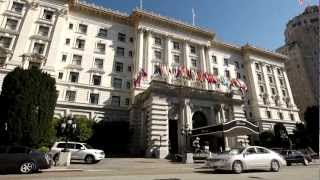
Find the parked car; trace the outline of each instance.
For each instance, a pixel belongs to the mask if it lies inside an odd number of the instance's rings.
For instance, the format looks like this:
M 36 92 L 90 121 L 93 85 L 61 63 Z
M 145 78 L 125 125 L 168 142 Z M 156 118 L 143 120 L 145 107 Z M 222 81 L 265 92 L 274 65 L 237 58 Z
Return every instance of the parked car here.
M 16 171 L 25 174 L 35 172 L 41 169 L 46 169 L 50 168 L 50 158 L 47 153 L 43 153 L 38 151 L 24 146 L 12 145 L 8 145 L 4 146 L 0 146 L 0 171 L 5 172 Z
M 263 147 L 255 146 L 249 146 L 242 148 L 233 148 L 220 154 L 215 155 L 207 160 L 207 165 L 211 167 L 215 170 L 215 169 L 224 170 L 228 170 L 232 171 L 236 173 L 240 173 L 245 170 L 262 169 L 267 169 L 276 172 L 283 166 L 286 165 L 286 161 L 277 153 L 273 151 Z
M 304 154 L 302 152 L 295 150 L 282 150 L 280 153 L 285 159 L 287 163 L 288 167 L 289 166 L 293 163 L 302 163 L 307 166 L 311 161 L 312 163 L 312 159 L 311 156 Z
M 49 153 L 50 153 L 53 158 L 55 162 L 57 162 L 59 157 L 59 153 L 64 149 L 67 149 L 71 151 L 71 160 L 82 160 L 89 164 L 98 162 L 103 159 L 105 158 L 105 154 L 103 150 L 95 149 L 93 148 L 89 145 L 85 143 L 75 142 L 67 142 L 69 143 L 61 142 L 55 142 L 51 149 Z

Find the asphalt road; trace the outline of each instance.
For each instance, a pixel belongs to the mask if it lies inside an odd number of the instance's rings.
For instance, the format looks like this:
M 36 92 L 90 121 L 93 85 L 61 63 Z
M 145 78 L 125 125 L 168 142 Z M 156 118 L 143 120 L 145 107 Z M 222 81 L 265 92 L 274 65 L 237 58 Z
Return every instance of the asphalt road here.
M 166 161 L 147 159 L 117 159 L 113 160 L 107 160 L 94 165 L 73 164 L 68 168 L 73 169 L 77 168 L 82 170 L 78 171 L 45 172 L 28 175 L 0 175 L 0 180 L 12 180 L 10 179 L 19 180 L 210 180 L 214 179 L 219 180 L 320 180 L 320 165 L 315 165 L 306 166 L 300 165 L 295 165 L 288 167 L 284 167 L 278 172 L 256 171 L 245 172 L 241 174 L 234 174 L 227 172 L 214 172 L 210 169 L 205 168 L 202 164 L 189 165 L 181 164 L 174 164 Z

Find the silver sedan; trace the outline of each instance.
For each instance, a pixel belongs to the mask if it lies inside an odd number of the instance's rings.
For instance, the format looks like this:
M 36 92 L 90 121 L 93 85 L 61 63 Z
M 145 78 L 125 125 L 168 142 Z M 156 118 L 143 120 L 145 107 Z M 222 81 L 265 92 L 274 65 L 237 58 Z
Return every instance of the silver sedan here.
M 286 161 L 284 160 L 282 156 L 275 152 L 266 148 L 257 146 L 250 146 L 243 148 L 234 148 L 230 150 L 220 154 L 218 154 L 207 160 L 207 165 L 215 169 L 226 170 L 230 170 L 236 173 L 240 173 L 244 170 L 261 169 L 267 169 L 275 172 L 279 171 L 281 167 L 286 165 Z

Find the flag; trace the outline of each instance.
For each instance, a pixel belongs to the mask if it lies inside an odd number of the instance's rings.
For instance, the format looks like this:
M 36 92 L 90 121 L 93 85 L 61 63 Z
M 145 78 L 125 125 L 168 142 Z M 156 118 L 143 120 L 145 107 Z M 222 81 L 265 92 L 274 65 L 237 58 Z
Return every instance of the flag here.
M 298 0 L 300 5 L 303 5 L 304 4 L 304 0 Z

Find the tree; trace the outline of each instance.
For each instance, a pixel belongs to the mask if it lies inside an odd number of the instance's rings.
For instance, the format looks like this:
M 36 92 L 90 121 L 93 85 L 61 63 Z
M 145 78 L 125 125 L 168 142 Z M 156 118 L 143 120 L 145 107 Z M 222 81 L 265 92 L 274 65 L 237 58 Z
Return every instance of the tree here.
M 2 128 L 0 130 L 3 138 L 7 138 L 7 143 L 14 143 L 34 147 L 50 143 L 53 133 L 53 128 L 52 119 L 56 102 L 57 96 L 55 84 L 55 79 L 48 74 L 44 73 L 37 69 L 25 70 L 17 68 L 9 73 L 7 75 L 4 79 L 2 88 L 0 106 L 1 107 L 0 112 L 0 127 L 7 127 L 6 129 Z
M 285 127 L 282 123 L 276 123 L 274 126 L 274 144 L 276 147 L 285 148 L 291 148 L 291 144 L 292 144 L 289 138 L 288 133 Z
M 75 118 L 68 117 L 64 117 L 59 119 L 55 117 L 54 121 L 56 133 L 58 139 L 64 139 L 64 136 L 61 131 L 61 123 L 68 121 L 66 120 L 72 118 L 77 125 L 77 127 L 72 137 L 70 137 L 71 142 L 72 141 L 87 142 L 88 139 L 91 138 L 91 137 L 93 133 L 93 126 L 95 123 L 96 122 L 92 120 L 85 117 Z

